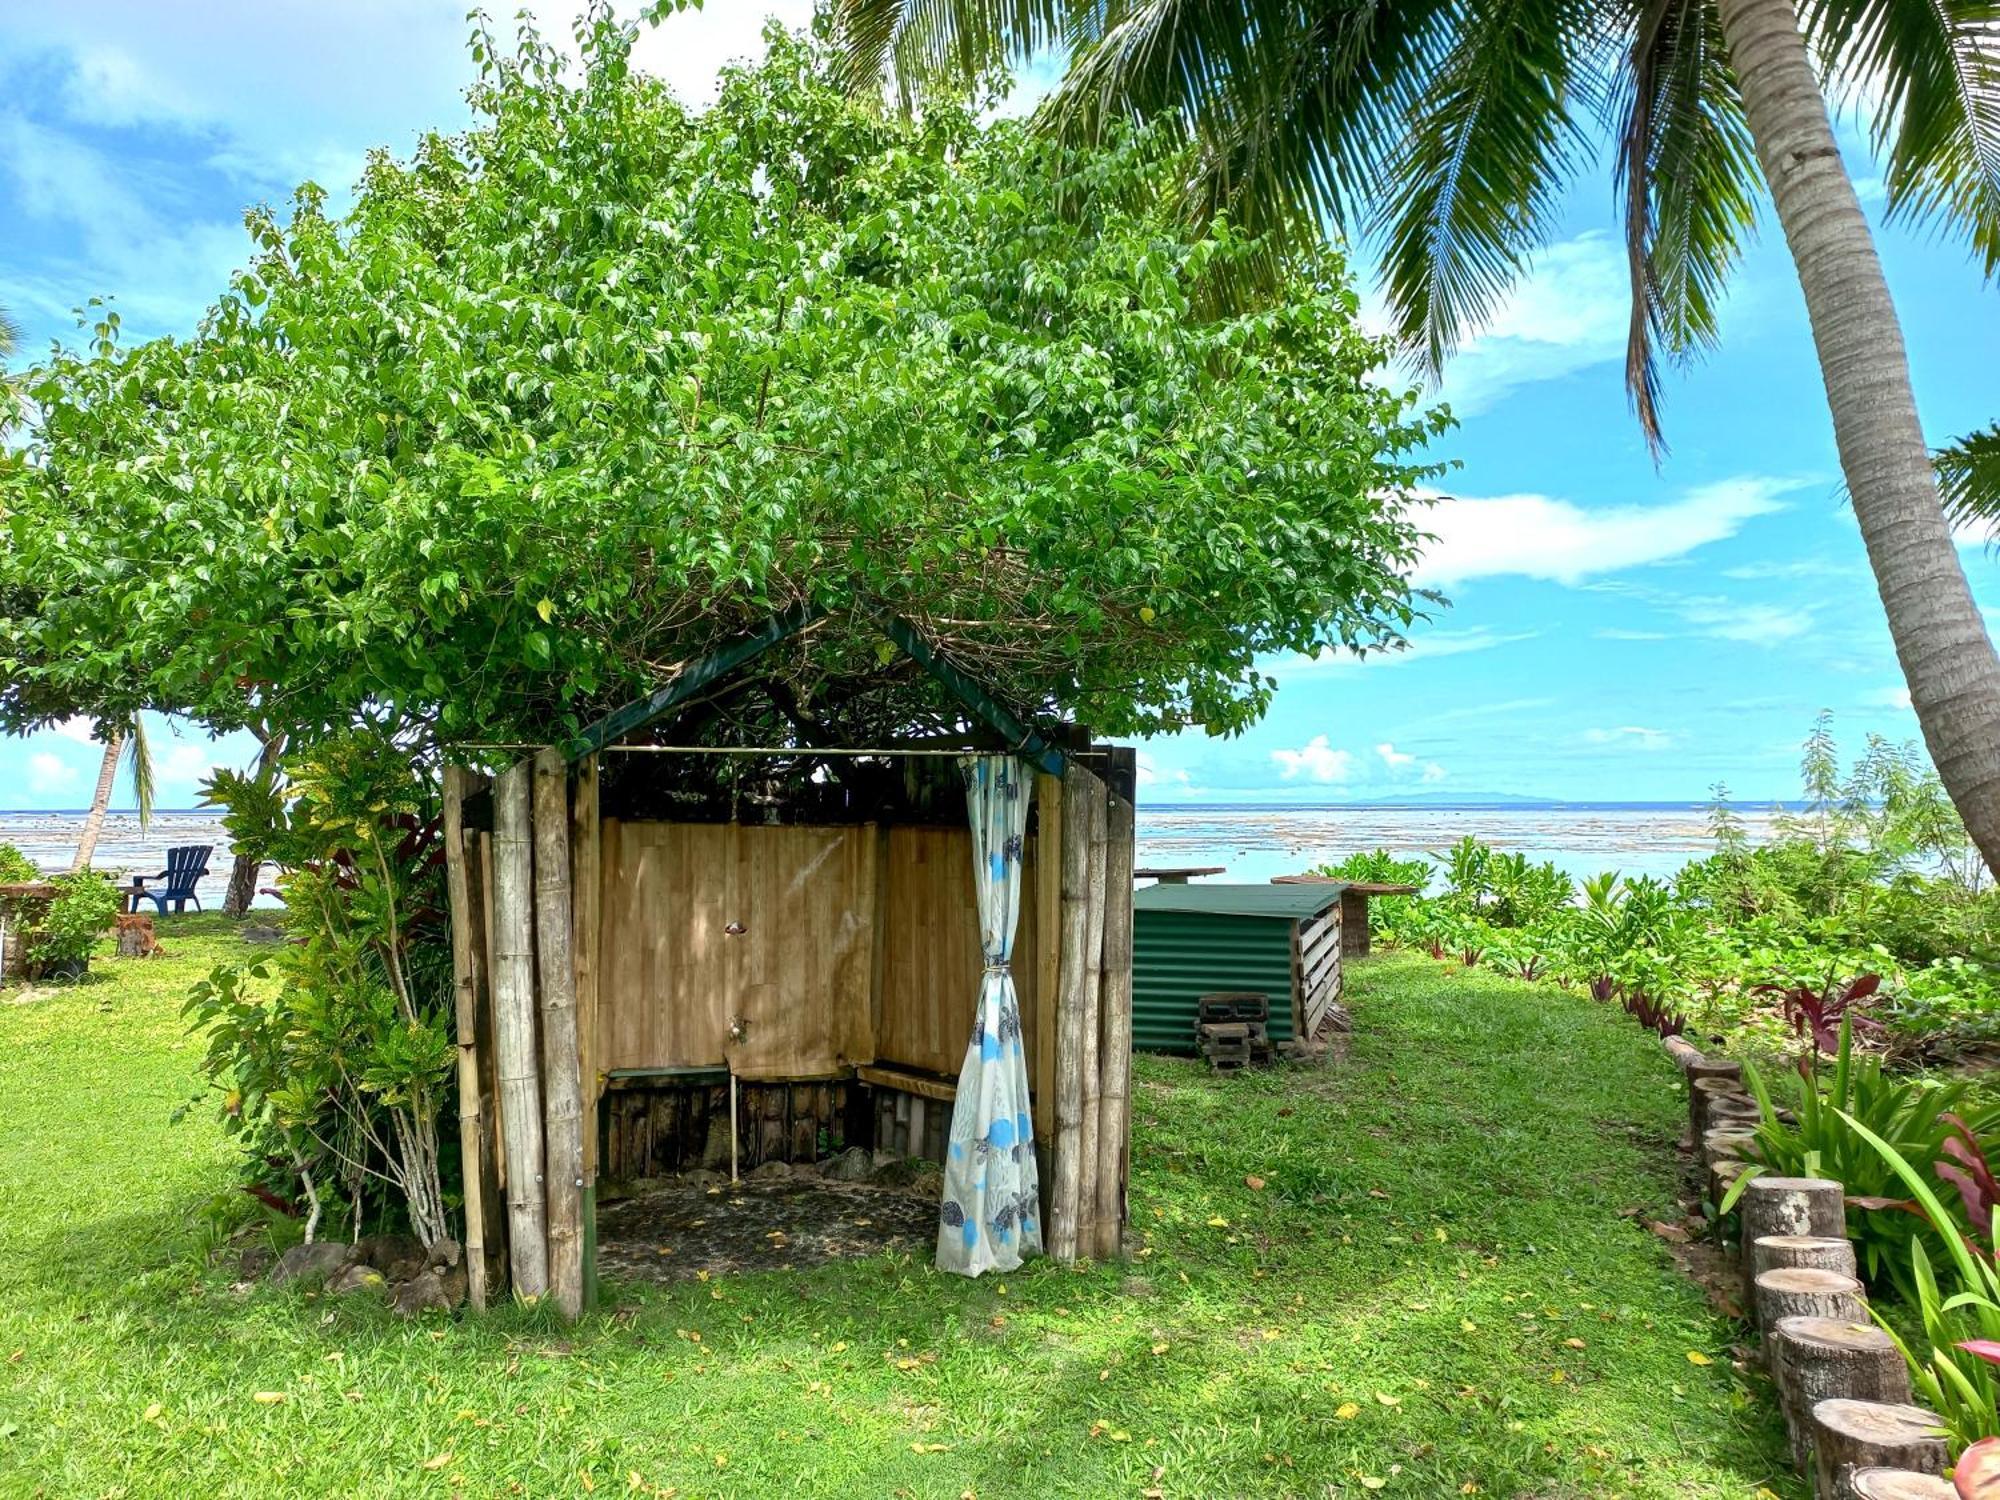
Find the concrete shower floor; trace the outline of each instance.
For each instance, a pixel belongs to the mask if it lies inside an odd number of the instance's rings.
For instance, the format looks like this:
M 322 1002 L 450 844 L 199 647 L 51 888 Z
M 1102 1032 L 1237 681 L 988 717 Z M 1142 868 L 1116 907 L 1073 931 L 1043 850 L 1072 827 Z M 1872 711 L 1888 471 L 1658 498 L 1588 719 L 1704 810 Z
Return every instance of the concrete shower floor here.
M 598 1267 L 602 1279 L 665 1283 L 691 1278 L 701 1271 L 718 1274 L 810 1267 L 833 1260 L 865 1257 L 886 1251 L 927 1253 L 934 1248 L 938 1224 L 937 1192 L 834 1180 L 810 1173 L 743 1180 L 735 1184 L 679 1179 L 650 1184 L 640 1194 L 598 1208 Z

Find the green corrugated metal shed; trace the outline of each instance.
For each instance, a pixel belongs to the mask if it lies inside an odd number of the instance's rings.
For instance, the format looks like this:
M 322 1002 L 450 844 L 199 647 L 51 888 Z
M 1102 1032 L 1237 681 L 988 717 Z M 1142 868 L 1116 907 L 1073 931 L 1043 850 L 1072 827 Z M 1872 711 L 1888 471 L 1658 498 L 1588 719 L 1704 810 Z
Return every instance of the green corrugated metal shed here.
M 1152 885 L 1134 892 L 1133 1017 L 1134 1045 L 1142 1050 L 1193 1053 L 1196 1004 L 1202 995 L 1224 991 L 1259 991 L 1270 999 L 1269 1035 L 1274 1045 L 1293 1039 L 1295 926 L 1338 905 L 1343 887 L 1335 883 L 1306 885 L 1193 883 Z

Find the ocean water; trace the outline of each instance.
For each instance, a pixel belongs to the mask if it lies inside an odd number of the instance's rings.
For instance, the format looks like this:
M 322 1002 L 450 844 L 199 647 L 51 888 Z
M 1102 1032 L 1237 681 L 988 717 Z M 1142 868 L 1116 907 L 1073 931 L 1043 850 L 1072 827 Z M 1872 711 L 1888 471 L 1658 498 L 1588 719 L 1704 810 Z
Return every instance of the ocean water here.
M 1612 869 L 1631 875 L 1666 875 L 1712 850 L 1704 808 L 1686 805 L 1533 807 L 1150 807 L 1141 805 L 1137 820 L 1137 862 L 1142 866 L 1224 866 L 1222 879 L 1262 883 L 1276 875 L 1298 873 L 1358 850 L 1382 847 L 1406 857 L 1440 852 L 1467 834 L 1538 860 L 1550 860 L 1576 878 Z M 205 843 L 215 846 L 209 877 L 199 888 L 204 907 L 220 906 L 230 867 L 227 834 L 213 815 L 198 811 L 158 813 L 146 832 L 129 813 L 108 817 L 95 860 L 99 868 L 150 873 L 163 868 L 168 846 Z M 0 842 L 13 843 L 46 871 L 67 869 L 83 819 L 82 813 L 0 812 Z M 1753 842 L 1770 836 L 1772 813 L 1743 812 L 1744 831 Z

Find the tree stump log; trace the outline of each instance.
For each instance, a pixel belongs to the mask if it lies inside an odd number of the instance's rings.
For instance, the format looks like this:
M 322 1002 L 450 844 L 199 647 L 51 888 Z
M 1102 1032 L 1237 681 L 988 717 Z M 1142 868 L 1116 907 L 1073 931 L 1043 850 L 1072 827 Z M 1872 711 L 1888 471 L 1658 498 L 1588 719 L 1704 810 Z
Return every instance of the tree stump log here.
M 1942 1475 L 1947 1459 L 1941 1420 L 1933 1413 L 1911 1405 L 1838 1398 L 1821 1401 L 1812 1411 L 1815 1495 L 1840 1500 L 1857 1500 L 1856 1472 L 1882 1468 L 1897 1469 L 1933 1476 Z
M 1762 1122 L 1762 1112 L 1754 1100 L 1746 1095 L 1710 1096 L 1706 1104 L 1706 1116 L 1709 1129 L 1734 1128 L 1739 1125 L 1753 1129 Z
M 1774 1330 L 1780 1320 L 1790 1317 L 1811 1317 L 1866 1323 L 1867 1313 L 1861 1284 L 1855 1277 L 1825 1270 L 1782 1268 L 1761 1273 L 1754 1280 L 1754 1307 L 1759 1328 Z
M 1707 1202 L 1718 1209 L 1739 1176 L 1750 1167 L 1751 1163 L 1737 1157 L 1718 1156 L 1709 1163 L 1707 1171 Z
M 1748 1252 L 1752 1259 L 1753 1277 L 1775 1269 L 1808 1269 L 1827 1270 L 1851 1277 L 1858 1276 L 1857 1258 L 1851 1242 L 1843 1238 L 1796 1235 L 1765 1235 L 1751 1243 Z
M 1754 1156 L 1756 1143 L 1755 1133 L 1744 1129 L 1731 1127 L 1711 1129 L 1701 1137 L 1700 1157 L 1705 1167 L 1711 1168 L 1723 1161 L 1749 1162 Z
M 1889 1336 L 1875 1325 L 1808 1316 L 1789 1316 L 1771 1323 L 1767 1343 L 1768 1363 L 1777 1387 L 1795 1464 L 1804 1473 L 1811 1463 L 1813 1409 L 1823 1400 L 1841 1398 L 1900 1404 L 1911 1401 L 1911 1385 L 1907 1365 Z
M 1712 1075 L 1705 1076 L 1695 1075 L 1690 1077 L 1690 1115 L 1691 1127 L 1697 1140 L 1713 1125 L 1709 1117 L 1710 1104 L 1717 1098 L 1748 1098 L 1740 1081 L 1735 1078 Z
M 1694 1065 L 1705 1062 L 1702 1052 L 1691 1043 L 1679 1036 L 1671 1036 L 1663 1039 L 1663 1048 L 1685 1076 Z
M 1844 1196 L 1840 1183 L 1822 1179 L 1763 1176 L 1751 1181 L 1739 1202 L 1742 1218 L 1741 1244 L 1747 1248 L 1766 1235 L 1794 1235 L 1833 1238 L 1845 1237 Z M 1745 1308 L 1754 1310 L 1757 1303 L 1753 1257 L 1746 1252 L 1742 1257 Z
M 1853 1500 L 1957 1500 L 1958 1492 L 1951 1482 L 1939 1477 L 1902 1469 L 1872 1467 L 1853 1471 L 1848 1481 Z

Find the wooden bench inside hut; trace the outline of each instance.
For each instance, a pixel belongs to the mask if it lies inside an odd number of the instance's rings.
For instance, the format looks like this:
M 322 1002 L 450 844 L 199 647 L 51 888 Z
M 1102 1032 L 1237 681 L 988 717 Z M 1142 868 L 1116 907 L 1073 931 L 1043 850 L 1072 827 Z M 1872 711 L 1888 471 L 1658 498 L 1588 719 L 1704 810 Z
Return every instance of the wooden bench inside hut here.
M 986 971 L 964 756 L 1004 756 L 1032 797 L 1018 856 L 1019 912 L 1008 966 L 1018 1002 L 1047 1252 L 1060 1260 L 1116 1254 L 1122 1242 L 1129 1129 L 1133 753 L 1065 725 L 1034 725 L 933 654 L 912 627 L 895 620 L 889 634 L 931 692 L 932 711 L 912 716 L 907 683 L 893 723 L 800 709 L 795 681 L 810 657 L 809 629 L 797 624 L 721 666 L 703 661 L 563 746 L 546 747 L 487 777 L 456 767 L 446 775 L 446 835 L 459 998 L 469 1274 L 474 1300 L 488 1303 L 506 1287 L 577 1310 L 594 1296 L 599 1201 L 691 1172 L 712 1185 L 779 1161 L 801 1170 L 850 1150 L 943 1162 Z M 742 1190 L 723 1190 L 697 1223 L 720 1222 Z M 936 1241 L 936 1201 L 922 1231 Z

